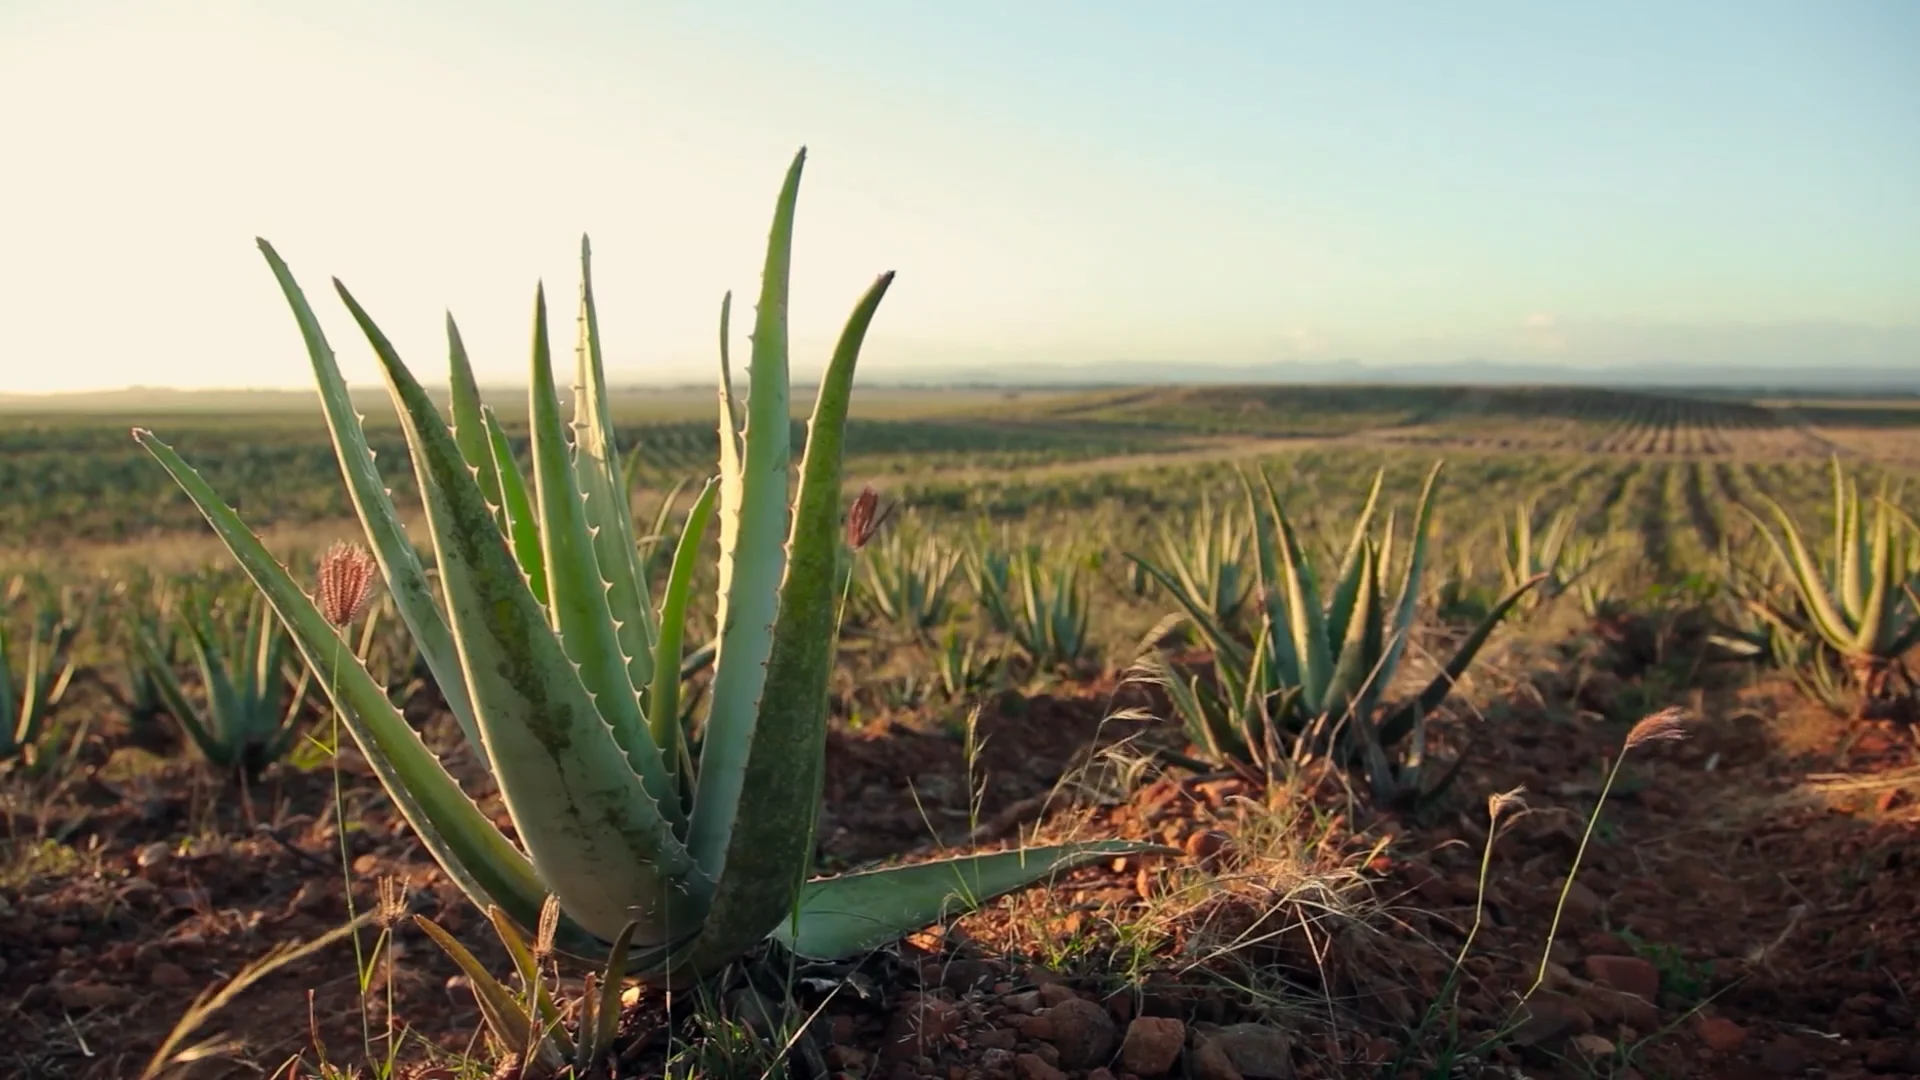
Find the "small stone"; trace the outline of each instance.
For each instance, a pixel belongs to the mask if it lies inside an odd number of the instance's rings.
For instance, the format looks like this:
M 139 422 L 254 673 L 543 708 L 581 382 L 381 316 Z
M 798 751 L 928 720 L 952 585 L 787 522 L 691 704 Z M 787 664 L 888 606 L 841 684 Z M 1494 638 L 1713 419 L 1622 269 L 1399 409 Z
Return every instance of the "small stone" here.
M 893 1015 L 883 1038 L 882 1057 L 889 1062 L 903 1062 L 924 1052 L 932 1044 L 958 1030 L 962 1020 L 961 1010 L 952 1003 L 935 997 L 921 995 L 907 999 Z
M 1041 1056 L 1031 1053 L 1017 1055 L 1014 1059 L 1015 1068 L 1022 1080 L 1067 1080 L 1066 1074 L 1059 1069 L 1048 1063 Z
M 1027 991 L 1022 993 L 1008 994 L 1002 998 L 1002 1002 L 1007 1008 L 1020 1013 L 1031 1014 L 1036 1013 L 1041 1005 L 1041 998 L 1038 991 Z
M 1057 1006 L 1069 1000 L 1073 1000 L 1076 996 L 1070 987 L 1056 983 L 1050 983 L 1040 986 L 1038 990 L 1042 1004 L 1049 1008 Z
M 1748 1032 L 1739 1025 L 1722 1017 L 1703 1017 L 1697 1025 L 1697 1033 L 1704 1044 L 1717 1054 L 1733 1054 L 1739 1052 L 1746 1042 Z
M 1803 1072 L 1807 1064 L 1808 1054 L 1804 1046 L 1791 1036 L 1783 1036 L 1768 1044 L 1761 1052 L 1760 1063 L 1763 1070 L 1780 1076 L 1796 1076 Z
M 1293 1074 L 1290 1039 L 1284 1031 L 1258 1024 L 1242 1023 L 1214 1030 L 1205 1035 L 1206 1042 L 1221 1048 L 1238 1074 L 1248 1080 L 1288 1080 Z
M 63 1007 L 74 1011 L 113 1007 L 123 1004 L 132 999 L 131 993 L 119 987 L 101 983 L 75 983 L 57 988 L 56 997 Z
M 1196 1080 L 1245 1080 L 1218 1042 L 1203 1038 L 1198 1041 L 1193 1057 L 1193 1075 Z
M 1018 1042 L 1018 1036 L 1016 1032 L 1007 1028 L 990 1028 L 973 1034 L 968 1038 L 973 1045 L 987 1049 L 995 1049 L 1012 1050 Z
M 1587 920 L 1598 914 L 1602 907 L 1602 900 L 1591 888 L 1576 878 L 1566 887 L 1566 912 L 1578 920 Z
M 1588 977 L 1598 984 L 1638 996 L 1649 1002 L 1657 1001 L 1660 982 L 1658 970 L 1649 962 L 1637 957 L 1597 955 L 1587 957 L 1583 964 Z
M 171 848 L 165 843 L 155 842 L 144 846 L 138 851 L 135 858 L 136 866 L 144 871 L 154 871 L 164 868 L 167 863 L 171 861 L 172 853 Z
M 181 966 L 168 962 L 162 962 L 155 965 L 150 975 L 153 985 L 164 988 L 179 988 L 189 985 L 192 981 L 190 974 Z
M 1121 1044 L 1121 1064 L 1124 1071 L 1143 1078 L 1160 1077 L 1170 1072 L 1186 1040 L 1185 1024 L 1178 1018 L 1152 1017 L 1137 1017 L 1129 1025 Z
M 55 924 L 46 928 L 40 935 L 43 941 L 51 945 L 60 946 L 70 945 L 78 941 L 82 937 L 80 929 L 69 924 Z
M 1188 856 L 1197 860 L 1207 860 L 1216 856 L 1226 849 L 1230 841 L 1230 836 L 1219 830 L 1204 830 L 1195 832 L 1188 837 L 1185 844 L 1185 851 Z
M 1574 1036 L 1570 1042 L 1575 1049 L 1591 1059 L 1601 1059 L 1613 1055 L 1616 1050 L 1615 1043 L 1602 1036 L 1591 1033 Z
M 1047 1011 L 1043 1018 L 1051 1023 L 1053 1034 L 1050 1041 L 1059 1049 L 1062 1067 L 1072 1070 L 1082 1070 L 1104 1062 L 1112 1055 L 1116 1038 L 1116 1025 L 1106 1009 L 1082 998 L 1072 997 Z

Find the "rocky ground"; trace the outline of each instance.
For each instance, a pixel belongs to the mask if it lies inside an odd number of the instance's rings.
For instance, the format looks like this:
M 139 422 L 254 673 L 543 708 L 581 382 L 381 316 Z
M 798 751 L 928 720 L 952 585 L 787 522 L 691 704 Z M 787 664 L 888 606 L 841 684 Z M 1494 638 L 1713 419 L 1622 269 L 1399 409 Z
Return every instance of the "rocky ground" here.
M 788 1056 L 797 1071 L 861 1077 L 1199 1078 L 1519 1076 L 1824 1077 L 1920 1075 L 1920 746 L 1908 728 L 1833 720 L 1772 683 L 1691 691 L 1688 737 L 1635 748 L 1591 837 L 1551 947 L 1547 931 L 1606 774 L 1643 702 L 1665 691 L 1638 673 L 1571 661 L 1520 680 L 1453 728 L 1473 735 L 1470 762 L 1437 806 L 1415 815 L 1380 811 L 1328 774 L 1269 787 L 1246 775 L 1159 770 L 1149 759 L 1172 735 L 1152 722 L 1108 719 L 1118 708 L 1152 703 L 1110 678 L 1033 697 L 1005 694 L 982 711 L 972 763 L 953 724 L 911 717 L 832 736 L 822 846 L 828 868 L 949 845 L 1007 843 L 1029 834 L 1116 834 L 1166 840 L 1184 853 L 1092 867 L 847 968 L 745 973 L 719 1003 L 629 995 L 618 1074 L 762 1075 L 762 1044 L 716 1036 L 716 1014 L 752 1025 L 783 995 L 808 1025 Z M 13 777 L 0 926 L 0 1075 L 72 1080 L 135 1077 L 196 997 L 278 945 L 315 939 L 358 911 L 400 893 L 505 973 L 504 958 L 482 919 L 430 864 L 362 768 L 345 768 L 346 872 L 335 822 L 332 771 L 280 769 L 245 794 L 111 740 L 95 740 L 65 783 Z M 181 1045 L 216 1039 L 186 1076 L 299 1075 L 393 1058 L 413 1077 L 484 1075 L 480 1015 L 456 968 L 406 920 L 362 981 L 348 941 L 287 964 L 238 995 Z M 1483 891 L 1490 795 L 1525 789 L 1500 809 Z

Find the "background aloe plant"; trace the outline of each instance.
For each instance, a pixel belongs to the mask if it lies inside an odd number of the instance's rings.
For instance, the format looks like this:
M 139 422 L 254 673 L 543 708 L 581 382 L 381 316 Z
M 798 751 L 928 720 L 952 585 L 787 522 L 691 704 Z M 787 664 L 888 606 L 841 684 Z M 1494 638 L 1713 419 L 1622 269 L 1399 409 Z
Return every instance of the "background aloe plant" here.
M 335 288 L 379 356 L 410 449 L 447 610 L 438 607 L 413 549 L 405 540 L 320 325 L 284 262 L 260 242 L 306 339 L 341 468 L 385 581 L 458 721 L 492 771 L 525 853 L 488 820 L 408 727 L 340 635 L 243 523 L 172 449 L 144 430 L 135 433 L 200 508 L 287 625 L 367 758 L 426 846 L 473 900 L 532 930 L 549 893 L 559 901 L 554 947 L 584 958 L 605 955 L 608 942 L 632 940 L 634 972 L 669 982 L 715 970 L 772 937 L 804 957 L 851 956 L 981 900 L 1039 881 L 1063 867 L 1144 848 L 1119 842 L 1066 845 L 975 856 L 809 881 L 819 804 L 842 547 L 839 529 L 842 441 L 857 353 L 892 275 L 882 275 L 856 307 L 825 370 L 808 432 L 797 505 L 789 506 L 791 448 L 786 315 L 793 220 L 804 151 L 790 167 L 775 210 L 752 339 L 747 401 L 735 398 L 728 352 L 730 297 L 721 307 L 720 472 L 689 513 L 658 608 L 652 602 L 612 435 L 587 246 L 584 241 L 572 441 L 567 440 L 550 360 L 544 292 L 536 293 L 531 373 L 532 481 L 525 479 L 476 388 L 459 333 L 448 320 L 453 380 L 451 427 L 367 313 L 338 281 Z M 718 641 L 709 707 L 697 726 L 683 731 L 677 702 L 688 591 L 716 500 L 720 537 Z
M 244 598 L 239 611 L 225 610 L 206 590 L 197 590 L 182 598 L 175 613 L 204 691 L 204 705 L 194 702 L 177 676 L 165 640 L 145 626 L 135 630 L 135 646 L 159 699 L 211 765 L 251 780 L 289 751 L 297 735 L 297 725 L 313 675 L 294 650 L 293 643 L 263 594 Z
M 996 628 L 1007 635 L 1036 668 L 1068 668 L 1080 662 L 1090 651 L 1090 601 L 1084 564 L 1071 554 L 1049 556 L 1036 544 L 1000 546 L 982 539 L 970 551 L 965 566 L 974 594 Z
M 1255 524 L 1260 592 L 1251 640 L 1225 625 L 1167 571 L 1141 556 L 1131 556 L 1173 594 L 1213 651 L 1210 685 L 1197 676 L 1182 676 L 1162 652 L 1149 650 L 1141 659 L 1143 669 L 1166 689 L 1192 740 L 1210 759 L 1240 758 L 1270 770 L 1283 759 L 1333 754 L 1365 769 L 1378 796 L 1391 799 L 1417 793 L 1425 749 L 1425 719 L 1444 700 L 1499 622 L 1542 578 L 1531 578 L 1505 593 L 1422 692 L 1382 710 L 1384 694 L 1397 673 L 1418 614 L 1434 492 L 1440 470 L 1437 464 L 1428 476 L 1417 507 L 1397 598 L 1390 603 L 1385 581 L 1393 566 L 1394 520 L 1391 512 L 1378 538 L 1372 528 L 1385 471 L 1377 474 L 1329 591 L 1323 596 L 1312 560 L 1264 472 L 1257 487 L 1242 474 L 1248 515 Z M 1385 753 L 1405 742 L 1397 766 Z
M 45 586 L 36 590 L 24 575 L 15 575 L 0 598 L 0 710 L 0 762 L 36 753 L 51 713 L 63 699 L 78 667 L 71 648 L 84 621 L 77 611 L 75 598 L 70 590 L 52 596 Z M 16 608 L 31 607 L 24 644 L 11 637 L 8 624 Z
M 1572 508 L 1563 508 L 1548 518 L 1543 527 L 1537 522 L 1538 512 L 1535 500 L 1527 499 L 1516 506 L 1511 523 L 1501 523 L 1501 576 L 1505 589 L 1511 590 L 1534 578 L 1542 579 L 1539 588 L 1528 594 L 1521 604 L 1528 605 L 1560 596 L 1589 574 L 1601 559 L 1603 552 L 1594 542 L 1583 542 L 1576 535 L 1578 517 Z
M 1883 483 L 1869 515 L 1855 480 L 1847 476 L 1836 454 L 1830 461 L 1833 517 L 1825 553 L 1817 555 L 1807 544 L 1802 528 L 1778 501 L 1762 495 L 1767 518 L 1749 511 L 1790 584 L 1795 604 L 1787 605 L 1756 596 L 1751 602 L 1758 611 L 1787 631 L 1812 636 L 1834 652 L 1857 689 L 1857 711 L 1864 715 L 1900 705 L 1913 708 L 1915 683 L 1900 658 L 1920 641 L 1920 530 L 1901 510 Z
M 915 637 L 922 637 L 946 620 L 949 614 L 952 588 L 962 559 L 962 552 L 908 516 L 862 552 L 863 573 L 859 578 L 858 596 L 865 613 Z

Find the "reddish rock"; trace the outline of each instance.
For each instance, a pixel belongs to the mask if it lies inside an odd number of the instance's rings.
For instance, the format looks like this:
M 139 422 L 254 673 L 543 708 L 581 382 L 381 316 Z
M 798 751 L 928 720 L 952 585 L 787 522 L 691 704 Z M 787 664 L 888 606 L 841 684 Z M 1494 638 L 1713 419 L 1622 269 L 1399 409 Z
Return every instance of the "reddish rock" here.
M 1116 1025 L 1106 1009 L 1088 1000 L 1073 997 L 1048 1010 L 1043 1019 L 1050 1021 L 1053 1031 L 1051 1042 L 1060 1051 L 1061 1065 L 1069 1070 L 1081 1070 L 1103 1063 L 1111 1057 L 1116 1039 Z
M 1022 1080 L 1067 1080 L 1066 1074 L 1048 1063 L 1037 1054 L 1028 1053 L 1017 1055 L 1014 1060 L 1016 1071 Z
M 1218 1042 L 1202 1039 L 1197 1044 L 1193 1056 L 1193 1075 L 1196 1080 L 1245 1080 Z
M 167 988 L 180 988 L 190 985 L 193 980 L 189 973 L 179 965 L 168 962 L 163 962 L 155 965 L 150 975 L 150 980 L 156 987 Z
M 925 1053 L 930 1045 L 959 1029 L 963 1013 L 952 1003 L 935 997 L 917 996 L 905 1001 L 892 1017 L 883 1038 L 882 1057 L 889 1062 L 902 1062 Z
M 1649 1002 L 1657 1001 L 1660 982 L 1658 970 L 1649 962 L 1641 958 L 1628 956 L 1595 955 L 1587 957 L 1583 963 L 1588 977 L 1598 984 L 1638 996 Z
M 1717 1054 L 1736 1054 L 1745 1044 L 1748 1034 L 1743 1027 L 1727 1019 L 1718 1017 L 1703 1017 L 1697 1025 L 1697 1033 L 1703 1043 Z
M 1129 1025 L 1121 1044 L 1121 1066 L 1127 1072 L 1143 1078 L 1160 1077 L 1170 1072 L 1185 1042 L 1186 1032 L 1184 1023 L 1176 1018 L 1138 1017 Z

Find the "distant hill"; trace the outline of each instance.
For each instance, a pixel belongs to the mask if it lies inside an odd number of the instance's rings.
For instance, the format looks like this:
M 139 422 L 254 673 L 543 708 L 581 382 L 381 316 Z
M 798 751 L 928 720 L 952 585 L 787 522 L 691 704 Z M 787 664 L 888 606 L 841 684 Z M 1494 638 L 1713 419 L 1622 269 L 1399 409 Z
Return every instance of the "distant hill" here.
M 873 371 L 860 380 L 867 387 L 967 387 L 985 389 L 1065 389 L 1161 386 L 1276 385 L 1447 387 L 1568 387 L 1657 390 L 1752 396 L 1780 393 L 1844 396 L 1866 394 L 1920 395 L 1920 357 L 1911 365 L 1827 367 L 1819 364 L 1735 367 L 1691 364 L 1643 364 L 1576 367 L 1466 360 L 1420 364 L 1376 365 L 1355 361 L 1235 365 L 1125 361 L 1098 364 L 905 366 Z M 135 387 L 113 390 L 48 394 L 0 393 L 0 412 L 65 411 L 115 413 L 312 411 L 318 406 L 313 390 L 187 390 Z M 615 395 L 663 396 L 704 404 L 713 391 L 709 384 L 655 384 L 616 378 Z M 524 400 L 525 387 L 483 387 L 483 397 L 496 402 Z M 369 386 L 355 390 L 356 399 L 385 410 L 388 400 L 384 387 Z M 804 379 L 796 379 L 795 391 L 809 389 Z
M 1134 361 L 1079 365 L 967 367 L 947 366 L 874 373 L 874 383 L 1030 387 L 1162 385 L 1274 384 L 1448 386 L 1551 386 L 1701 390 L 1752 393 L 1781 391 L 1854 394 L 1866 392 L 1920 393 L 1920 357 L 1911 365 L 1828 367 L 1813 361 L 1798 365 L 1728 367 L 1715 365 L 1649 364 L 1573 367 L 1559 365 L 1507 363 L 1471 359 L 1421 364 L 1375 365 L 1359 361 L 1281 362 L 1239 366 L 1208 364 L 1168 364 Z

